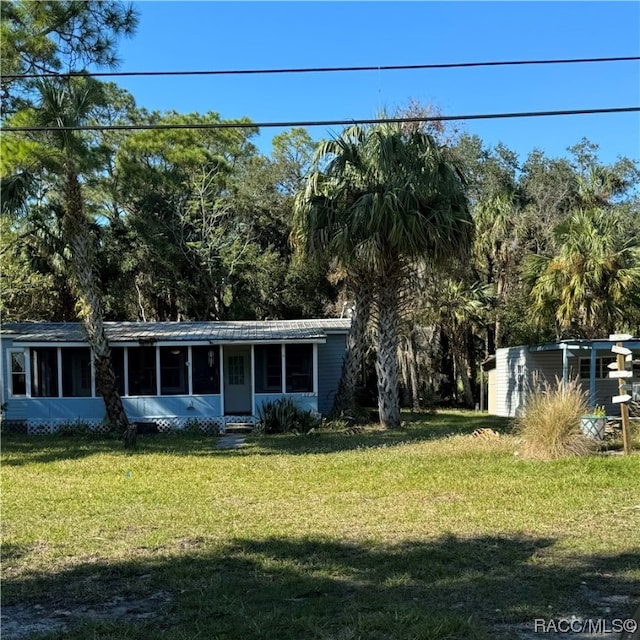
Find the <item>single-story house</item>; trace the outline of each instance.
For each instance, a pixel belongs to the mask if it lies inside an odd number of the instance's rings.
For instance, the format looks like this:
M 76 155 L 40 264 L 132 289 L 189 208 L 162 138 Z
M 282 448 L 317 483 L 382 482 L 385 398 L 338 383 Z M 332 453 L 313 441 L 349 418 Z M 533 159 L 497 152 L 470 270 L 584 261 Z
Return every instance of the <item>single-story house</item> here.
M 612 403 L 612 397 L 619 394 L 617 379 L 608 378 L 609 365 L 617 359 L 611 348 L 617 343 L 610 340 L 565 340 L 554 343 L 529 346 L 517 346 L 497 349 L 495 355 L 483 362 L 483 368 L 488 374 L 488 412 L 494 415 L 512 417 L 520 415 L 525 405 L 527 395 L 542 379 L 554 385 L 557 377 L 565 383 L 577 378 L 588 394 L 590 407 L 604 405 L 607 415 L 620 415 L 620 405 Z M 627 365 L 633 369 L 633 378 L 625 379 L 628 394 L 640 402 L 640 338 L 623 342 L 623 346 L 632 351 L 632 362 Z
M 329 413 L 339 381 L 350 323 L 350 319 L 311 319 L 283 321 L 180 322 L 105 322 L 119 392 L 130 422 L 154 422 L 161 431 L 196 424 L 204 428 L 224 431 L 227 423 L 254 423 L 262 403 L 284 397 L 292 398 L 299 407 L 322 414 Z M 23 323 L 4 323 L 0 328 L 2 404 L 4 425 L 32 433 L 54 432 L 62 424 L 82 422 L 97 430 L 105 419 L 104 401 L 97 392 L 92 354 L 81 323 Z

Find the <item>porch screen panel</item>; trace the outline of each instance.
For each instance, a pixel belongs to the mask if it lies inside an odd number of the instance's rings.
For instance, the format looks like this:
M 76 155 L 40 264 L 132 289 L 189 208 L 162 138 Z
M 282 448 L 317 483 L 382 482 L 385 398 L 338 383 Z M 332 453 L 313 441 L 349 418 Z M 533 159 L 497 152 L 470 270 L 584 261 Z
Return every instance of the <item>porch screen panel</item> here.
M 128 349 L 129 395 L 136 396 L 157 395 L 156 372 L 156 351 L 154 347 L 134 347 Z
M 161 390 L 161 395 L 183 395 L 188 393 L 188 373 L 187 369 L 188 351 L 187 347 L 162 347 L 160 350 L 160 368 Z
M 300 345 L 290 344 L 286 346 L 285 354 L 286 366 L 286 393 L 305 392 L 313 392 L 313 346 L 310 344 L 302 344 Z
M 255 393 L 282 393 L 282 375 L 281 352 L 281 347 L 278 343 L 277 345 L 257 345 L 254 347 L 255 363 Z
M 43 347 L 31 348 L 31 395 L 34 397 L 58 397 L 58 378 L 57 355 L 57 348 Z
M 91 396 L 92 389 L 90 348 L 62 348 L 61 352 L 62 366 L 62 389 L 64 397 L 87 397 Z
M 219 348 L 216 344 L 211 346 L 192 346 L 192 368 L 193 394 L 220 394 L 220 379 Z

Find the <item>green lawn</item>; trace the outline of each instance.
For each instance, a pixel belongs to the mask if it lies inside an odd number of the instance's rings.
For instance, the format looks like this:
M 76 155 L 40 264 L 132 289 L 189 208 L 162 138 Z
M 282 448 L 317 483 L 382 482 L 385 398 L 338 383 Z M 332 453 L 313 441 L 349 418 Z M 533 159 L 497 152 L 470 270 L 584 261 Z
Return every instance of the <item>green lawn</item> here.
M 628 617 L 640 592 L 640 456 L 598 455 L 552 462 L 522 461 L 507 421 L 477 413 L 441 412 L 433 416 L 408 416 L 406 429 L 392 433 L 369 429 L 359 434 L 325 432 L 304 436 L 249 437 L 243 450 L 216 450 L 214 437 L 163 435 L 140 438 L 138 450 L 129 455 L 117 440 L 2 436 L 3 615 L 15 605 L 65 622 L 67 630 L 44 637 L 70 639 L 236 638 L 251 639 L 484 639 L 517 637 L 507 626 L 565 615 Z M 479 426 L 504 432 L 499 438 L 484 440 L 469 435 Z

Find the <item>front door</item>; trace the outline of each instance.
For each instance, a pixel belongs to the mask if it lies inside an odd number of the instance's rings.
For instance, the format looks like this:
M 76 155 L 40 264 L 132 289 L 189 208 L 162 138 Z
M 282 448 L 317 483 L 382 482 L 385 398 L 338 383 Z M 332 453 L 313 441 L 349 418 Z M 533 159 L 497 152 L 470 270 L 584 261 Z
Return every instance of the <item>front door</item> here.
M 251 351 L 250 347 L 244 346 L 224 346 L 224 393 L 225 415 L 243 415 L 251 414 L 252 407 L 251 365 L 250 367 Z

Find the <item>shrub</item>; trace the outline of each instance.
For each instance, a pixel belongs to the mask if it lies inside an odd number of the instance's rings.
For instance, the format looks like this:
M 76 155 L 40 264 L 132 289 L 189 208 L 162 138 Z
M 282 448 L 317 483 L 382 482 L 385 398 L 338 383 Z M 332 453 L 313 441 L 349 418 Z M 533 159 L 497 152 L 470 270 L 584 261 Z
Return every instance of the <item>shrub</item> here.
M 561 380 L 557 378 L 555 386 L 545 381 L 528 395 L 523 415 L 516 422 L 516 430 L 522 441 L 522 457 L 541 459 L 555 459 L 570 455 L 583 455 L 593 452 L 598 446 L 595 440 L 584 435 L 580 425 L 580 417 L 588 413 L 587 392 L 582 390 L 577 380 L 568 382 L 564 388 Z
M 62 436 L 88 436 L 92 435 L 92 431 L 89 425 L 79 420 L 72 422 L 65 422 L 59 425 L 56 431 L 56 434 Z
M 307 433 L 312 430 L 319 427 L 321 423 L 321 419 L 312 412 L 303 410 L 296 405 L 291 398 L 285 397 L 272 402 L 270 401 L 263 403 L 258 412 L 258 422 L 257 426 L 258 430 L 266 434 L 283 433 L 295 432 L 296 433 Z

